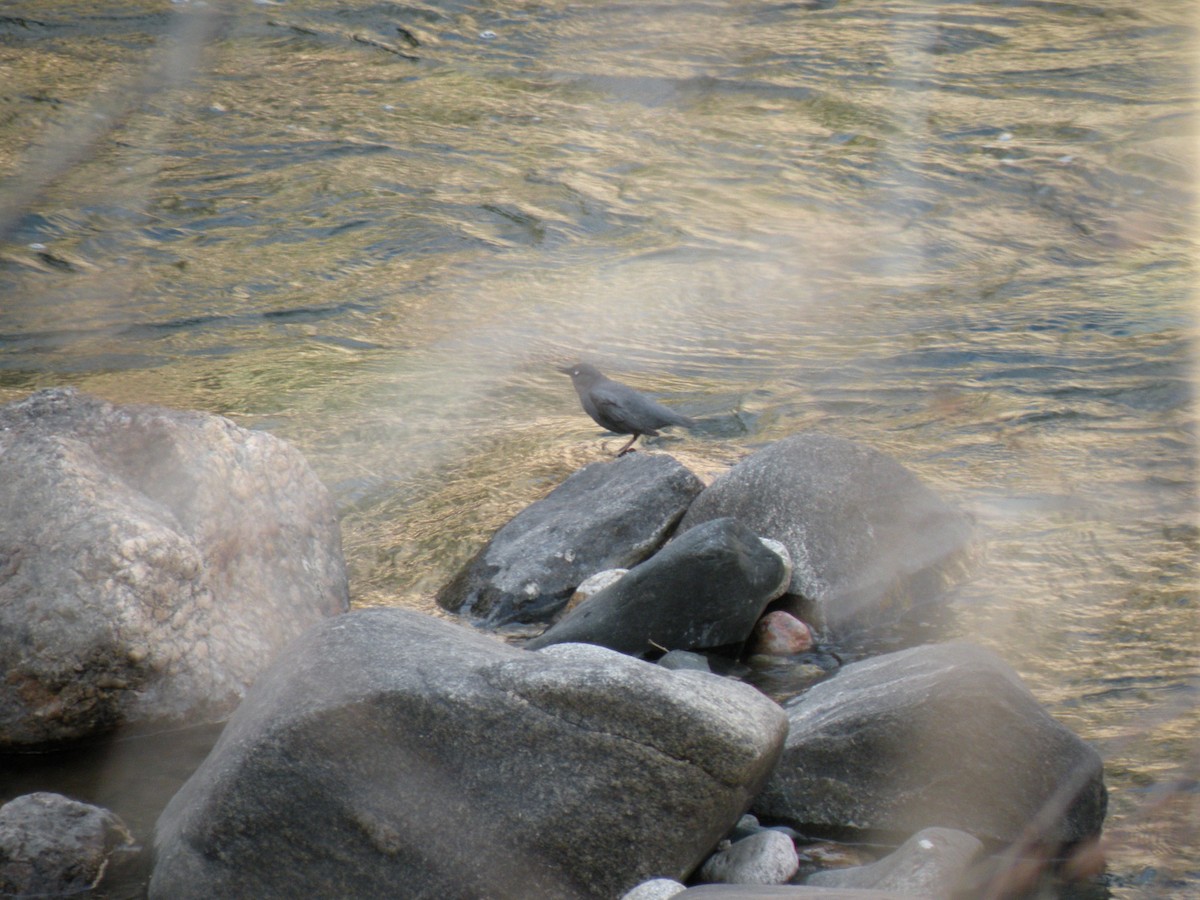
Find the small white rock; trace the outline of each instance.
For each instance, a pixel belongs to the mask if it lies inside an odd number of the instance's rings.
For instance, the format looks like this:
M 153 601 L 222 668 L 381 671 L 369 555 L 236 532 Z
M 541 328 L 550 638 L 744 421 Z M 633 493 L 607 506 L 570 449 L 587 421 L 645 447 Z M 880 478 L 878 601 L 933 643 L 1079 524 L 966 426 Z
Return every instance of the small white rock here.
M 671 879 L 663 878 L 657 878 L 639 884 L 622 896 L 620 900 L 666 900 L 682 892 L 686 889 L 684 885 Z
M 792 841 L 787 835 L 777 831 L 765 830 L 738 841 L 728 848 L 709 857 L 699 871 L 700 881 L 707 883 L 746 884 L 786 884 L 799 868 L 798 856 Z
M 593 574 L 579 584 L 566 605 L 565 610 L 569 611 L 617 581 L 629 571 L 623 568 L 616 568 L 601 571 Z

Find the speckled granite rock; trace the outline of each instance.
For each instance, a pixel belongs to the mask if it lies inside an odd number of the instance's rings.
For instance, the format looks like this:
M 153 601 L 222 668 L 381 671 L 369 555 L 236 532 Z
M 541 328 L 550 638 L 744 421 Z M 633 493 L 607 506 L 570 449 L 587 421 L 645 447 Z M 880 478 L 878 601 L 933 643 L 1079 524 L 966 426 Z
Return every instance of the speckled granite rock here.
M 960 575 L 972 532 L 971 518 L 937 496 L 896 460 L 864 444 L 810 431 L 781 440 L 749 456 L 713 482 L 693 501 L 679 527 L 682 532 L 715 518 L 734 516 L 760 536 L 780 541 L 790 553 L 794 571 L 788 593 L 800 618 L 833 630 L 858 627 L 876 617 L 881 609 L 929 601 Z
M 673 672 L 597 646 L 568 643 L 529 653 L 471 629 L 405 610 L 372 608 L 322 623 L 298 639 L 254 685 L 211 754 L 165 809 L 156 828 L 157 860 L 149 895 L 156 900 L 241 896 L 265 900 L 304 897 L 553 898 L 615 898 L 650 877 L 684 878 L 734 824 L 771 770 L 785 735 L 784 711 L 750 686 L 700 672 Z
M 797 871 L 799 866 L 797 852 L 791 839 L 780 831 L 761 830 L 718 851 L 708 858 L 699 870 L 699 881 L 707 883 L 749 884 L 767 885 L 787 883 Z
M 851 663 L 786 705 L 790 726 L 782 760 L 753 807 L 763 821 L 783 822 L 800 830 L 849 829 L 905 837 L 931 825 L 959 829 L 987 842 L 1006 843 L 1031 836 L 1033 827 L 1047 847 L 1075 842 L 1099 833 L 1108 806 L 1101 759 L 1097 751 L 1048 714 L 1010 666 L 992 652 L 964 641 L 916 647 Z
M 218 719 L 229 713 L 280 646 L 320 619 L 347 610 L 348 596 L 339 529 L 331 499 L 297 450 L 268 434 L 245 430 L 218 416 L 145 406 L 117 406 L 69 389 L 43 391 L 0 409 L 0 695 L 0 749 L 42 747 L 91 736 L 120 727 L 147 728 Z
M 119 817 L 105 809 L 76 801 L 58 794 L 40 792 L 17 797 L 0 807 L 0 894 L 7 896 L 65 896 L 95 888 L 109 870 L 133 859 L 140 849 Z

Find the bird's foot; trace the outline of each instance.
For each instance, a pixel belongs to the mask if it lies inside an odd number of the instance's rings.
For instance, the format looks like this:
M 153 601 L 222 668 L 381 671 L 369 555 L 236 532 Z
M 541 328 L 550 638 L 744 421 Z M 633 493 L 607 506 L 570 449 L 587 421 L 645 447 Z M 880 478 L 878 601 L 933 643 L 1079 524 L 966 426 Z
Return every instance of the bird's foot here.
M 629 441 L 629 442 L 625 444 L 617 454 L 618 458 L 632 451 L 635 443 L 640 436 L 640 433 L 635 433 Z

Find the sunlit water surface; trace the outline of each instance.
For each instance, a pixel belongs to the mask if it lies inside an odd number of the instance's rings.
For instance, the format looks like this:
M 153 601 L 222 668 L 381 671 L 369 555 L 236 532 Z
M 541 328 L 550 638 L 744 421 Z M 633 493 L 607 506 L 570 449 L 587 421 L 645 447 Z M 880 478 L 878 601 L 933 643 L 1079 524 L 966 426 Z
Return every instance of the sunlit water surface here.
M 0 402 L 64 383 L 110 398 L 208 410 L 297 443 L 339 500 L 355 605 L 403 605 L 437 614 L 431 595 L 503 521 L 576 469 L 618 447 L 583 415 L 557 365 L 584 357 L 706 422 L 698 431 L 658 443 L 707 478 L 761 445 L 807 428 L 837 433 L 889 452 L 979 519 L 981 561 L 953 598 L 953 632 L 998 650 L 1060 719 L 1106 757 L 1113 849 L 1101 889 L 1120 899 L 1200 893 L 1197 841 L 1196 474 L 1192 358 L 1195 31 L 1187 2 L 833 2 L 445 3 L 295 2 L 234 5 L 215 23 L 198 4 L 21 2 L 0 7 L 0 227 Z M 152 812 L 127 813 L 145 833 Z

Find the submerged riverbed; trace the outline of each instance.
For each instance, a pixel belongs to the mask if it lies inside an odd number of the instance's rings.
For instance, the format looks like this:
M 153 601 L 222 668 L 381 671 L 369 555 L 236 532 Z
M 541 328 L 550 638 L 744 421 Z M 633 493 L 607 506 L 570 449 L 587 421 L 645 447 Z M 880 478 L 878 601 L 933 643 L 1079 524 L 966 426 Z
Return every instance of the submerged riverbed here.
M 338 498 L 355 605 L 402 605 L 438 614 L 431 596 L 502 522 L 581 465 L 621 446 L 585 417 L 558 366 L 584 357 L 704 423 L 652 445 L 708 476 L 766 443 L 807 428 L 828 431 L 887 451 L 979 521 L 980 562 L 951 599 L 956 633 L 997 650 L 1062 722 L 1096 745 L 1106 761 L 1113 851 L 1100 891 L 1116 898 L 1182 896 L 1200 889 L 1196 828 L 1197 641 L 1193 283 L 1196 35 L 1190 3 L 663 2 L 634 4 L 293 2 L 228 6 L 131 2 L 10 4 L 0 11 L 0 239 L 0 403 L 63 383 L 115 400 L 204 409 L 294 441 Z

